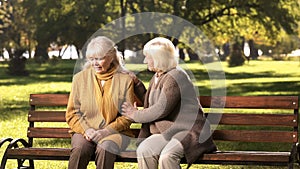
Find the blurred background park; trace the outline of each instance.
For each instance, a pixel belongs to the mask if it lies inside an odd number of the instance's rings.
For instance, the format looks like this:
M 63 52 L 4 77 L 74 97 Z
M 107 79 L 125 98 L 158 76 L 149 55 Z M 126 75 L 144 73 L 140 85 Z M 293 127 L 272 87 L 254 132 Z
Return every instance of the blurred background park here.
M 29 93 L 69 93 L 77 59 L 82 58 L 81 50 L 88 39 L 100 28 L 121 17 L 144 12 L 158 12 L 176 16 L 188 21 L 200 29 L 209 41 L 210 52 L 204 53 L 194 51 L 179 38 L 169 37 L 174 43 L 178 50 L 178 56 L 184 61 L 185 65 L 193 74 L 195 79 L 194 83 L 198 88 L 200 95 L 211 95 L 212 87 L 207 66 L 219 62 L 225 75 L 226 95 L 293 95 L 300 96 L 300 0 L 250 0 L 246 1 L 234 0 L 75 0 L 50 1 L 44 0 L 0 0 L 0 129 L 0 137 L 26 138 L 26 130 L 28 126 L 27 118 Z M 159 35 L 149 32 L 126 38 L 117 44 L 119 50 L 123 52 L 127 69 L 135 72 L 147 86 L 151 73 L 147 71 L 146 65 L 142 64 L 143 56 L 140 51 L 145 43 L 150 39 Z M 36 168 L 67 168 L 67 161 L 42 161 L 37 163 Z M 120 27 L 124 29 L 131 29 L 133 18 L 127 17 Z M 136 164 L 128 163 L 126 164 L 117 164 L 116 168 L 137 168 Z M 247 168 L 241 167 L 211 165 L 203 168 Z M 8 168 L 16 168 L 16 161 L 8 160 Z M 59 141 L 52 147 L 58 146 L 69 147 L 68 143 Z M 163 25 L 150 25 L 158 29 L 164 29 Z M 5 150 L 5 146 L 0 148 L 0 159 Z M 166 24 L 176 27 L 176 24 L 166 20 Z M 190 168 L 201 168 L 203 165 L 194 165 Z M 122 34 L 119 28 L 113 34 Z M 141 29 L 149 25 L 141 25 Z M 89 168 L 94 168 L 92 163 Z
M 80 52 L 88 38 L 99 29 L 113 21 L 121 17 L 144 12 L 156 12 L 165 13 L 179 17 L 191 23 L 201 30 L 214 46 L 216 55 L 223 61 L 228 60 L 231 66 L 242 65 L 244 60 L 255 60 L 262 56 L 270 57 L 274 60 L 284 60 L 291 59 L 300 55 L 299 38 L 300 27 L 298 26 L 300 18 L 299 0 L 252 0 L 243 2 L 238 0 L 164 0 L 94 0 L 76 1 L 68 0 L 51 2 L 44 0 L 38 0 L 34 1 L 26 0 L 0 0 L 0 60 L 9 60 L 22 57 L 34 60 L 39 63 L 43 63 L 49 60 L 57 58 L 68 59 L 76 59 L 81 56 Z M 129 57 L 143 57 L 139 54 L 134 53 L 140 50 L 145 42 L 157 35 L 147 32 L 145 34 L 133 36 L 118 42 L 117 47 Z M 187 44 L 181 43 L 181 39 L 176 39 L 173 37 L 169 37 L 178 48 L 181 60 L 196 60 L 203 59 L 216 60 L 210 57 L 213 53 L 200 54 L 195 51 L 191 50 Z M 132 23 L 137 22 L 128 16 L 119 26 L 124 29 L 116 29 L 113 33 L 121 35 L 123 30 L 130 31 Z M 163 31 L 164 25 L 146 25 L 139 25 L 140 29 L 152 26 Z M 240 55 L 243 55 L 244 59 L 241 59 L 242 56 L 232 56 L 234 47 L 241 51 Z M 166 19 L 166 24 L 176 27 L 177 25 Z M 10 72 L 13 74 L 18 72 Z

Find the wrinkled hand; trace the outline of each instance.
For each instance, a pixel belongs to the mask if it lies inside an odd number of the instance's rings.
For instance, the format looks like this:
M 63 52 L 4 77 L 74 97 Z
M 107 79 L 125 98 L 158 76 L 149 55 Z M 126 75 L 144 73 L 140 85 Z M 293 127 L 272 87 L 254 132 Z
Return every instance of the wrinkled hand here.
M 133 106 L 131 103 L 125 102 L 122 104 L 122 112 L 121 114 L 126 117 L 130 119 L 132 121 L 134 121 L 134 113 L 137 109 L 136 103 L 135 101 Z
M 89 141 L 92 141 L 91 137 L 93 136 L 96 131 L 95 129 L 91 128 L 90 128 L 86 130 L 84 134 L 84 138 Z
M 97 143 L 102 139 L 106 137 L 112 133 L 107 129 L 99 129 L 101 130 L 96 130 L 90 138 L 93 142 Z
M 121 72 L 125 74 L 128 74 L 132 79 L 134 83 L 135 84 L 136 84 L 140 81 L 139 80 L 135 74 L 136 73 L 126 70 L 122 70 Z

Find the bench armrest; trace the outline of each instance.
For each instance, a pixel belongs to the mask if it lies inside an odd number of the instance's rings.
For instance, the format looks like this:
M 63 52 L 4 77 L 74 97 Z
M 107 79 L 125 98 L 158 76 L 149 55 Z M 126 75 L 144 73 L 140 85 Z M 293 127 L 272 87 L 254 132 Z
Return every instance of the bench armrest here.
M 10 142 L 14 139 L 10 138 L 2 138 L 0 142 L 0 147 L 2 147 L 2 145 L 6 142 Z

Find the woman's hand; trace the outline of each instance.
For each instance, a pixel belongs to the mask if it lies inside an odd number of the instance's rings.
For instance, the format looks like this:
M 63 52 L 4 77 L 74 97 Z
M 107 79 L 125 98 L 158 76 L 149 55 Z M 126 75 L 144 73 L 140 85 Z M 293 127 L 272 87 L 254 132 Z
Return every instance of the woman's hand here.
M 107 129 L 98 129 L 100 130 L 96 130 L 90 138 L 90 139 L 96 143 L 97 143 L 102 139 L 110 135 L 112 133 Z
M 92 141 L 91 137 L 93 136 L 96 131 L 95 129 L 91 128 L 90 128 L 86 130 L 83 136 L 84 136 L 85 139 L 89 141 Z
M 133 106 L 131 103 L 125 102 L 124 102 L 122 106 L 122 112 L 121 114 L 126 117 L 132 121 L 134 121 L 134 113 L 137 109 L 138 111 L 136 104 L 136 103 L 135 101 Z
M 121 72 L 125 74 L 128 74 L 132 79 L 134 83 L 135 84 L 139 83 L 139 79 L 137 77 L 134 72 L 127 70 L 122 70 Z
M 86 130 L 84 134 L 84 138 L 89 141 L 93 141 L 93 142 L 97 143 L 102 139 L 105 137 L 106 137 L 112 133 L 107 129 L 102 129 L 96 130 L 92 128 L 90 128 Z

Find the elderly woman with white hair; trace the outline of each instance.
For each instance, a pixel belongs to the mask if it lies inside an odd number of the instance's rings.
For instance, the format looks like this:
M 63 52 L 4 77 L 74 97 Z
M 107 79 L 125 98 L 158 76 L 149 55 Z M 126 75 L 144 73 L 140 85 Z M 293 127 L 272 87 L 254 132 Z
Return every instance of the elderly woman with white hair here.
M 180 160 L 185 157 L 189 167 L 196 159 L 201 157 L 205 153 L 213 152 L 217 150 L 216 146 L 213 141 L 211 136 L 209 124 L 203 114 L 202 108 L 198 101 L 195 89 L 191 81 L 185 71 L 178 66 L 175 48 L 171 41 L 162 37 L 157 37 L 146 43 L 143 50 L 145 57 L 145 61 L 148 65 L 148 69 L 155 73 L 150 82 L 149 87 L 145 95 L 144 108 L 139 110 L 130 103 L 126 102 L 122 105 L 122 114 L 136 122 L 142 123 L 142 127 L 138 137 L 143 141 L 138 145 L 137 152 L 138 162 L 139 168 L 144 169 L 173 169 L 180 168 Z
M 126 148 L 129 142 L 129 136 L 133 136 L 130 130 L 131 121 L 127 118 L 121 115 L 119 111 L 123 102 L 133 103 L 135 97 L 134 92 L 135 86 L 138 90 L 140 84 L 142 91 L 144 87 L 142 83 L 135 85 L 131 76 L 127 73 L 121 73 L 124 69 L 121 64 L 119 53 L 115 47 L 113 41 L 103 36 L 99 36 L 92 39 L 87 45 L 86 56 L 87 61 L 82 71 L 74 75 L 66 113 L 66 121 L 70 127 L 72 136 L 71 141 L 72 148 L 69 163 L 69 169 L 85 169 L 90 161 L 94 156 L 97 169 L 113 169 L 116 156 L 120 150 Z

